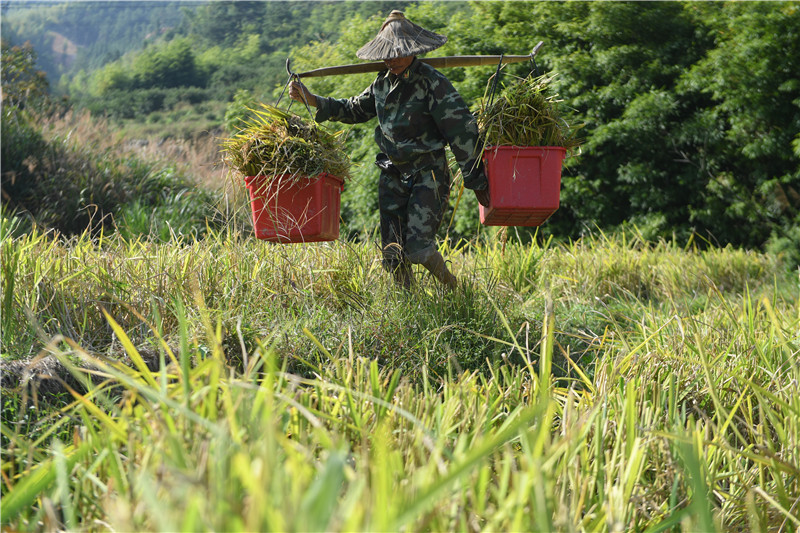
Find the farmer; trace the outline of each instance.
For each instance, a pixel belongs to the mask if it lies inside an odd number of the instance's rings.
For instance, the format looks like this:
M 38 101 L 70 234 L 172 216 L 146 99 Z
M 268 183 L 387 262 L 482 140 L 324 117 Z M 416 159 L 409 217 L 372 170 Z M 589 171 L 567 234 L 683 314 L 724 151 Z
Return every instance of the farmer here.
M 369 87 L 359 95 L 348 99 L 336 99 L 313 94 L 299 81 L 291 82 L 290 97 L 317 107 L 316 121 L 332 120 L 347 123 L 360 123 L 379 117 L 374 138 L 380 150 L 375 163 L 381 170 L 378 191 L 384 269 L 392 273 L 398 285 L 408 288 L 413 284 L 412 264 L 421 264 L 449 289 L 457 287 L 457 279 L 448 269 L 434 241 L 449 199 L 451 178 L 444 149 L 449 145 L 462 172 L 465 186 L 473 190 L 482 206 L 489 205 L 488 181 L 484 172 L 477 124 L 462 98 L 446 77 L 430 66 L 418 60 L 416 56 L 442 46 L 448 38 L 424 29 L 406 19 L 403 13 L 395 10 L 386 19 L 376 37 L 357 51 L 356 56 L 366 60 L 383 60 L 386 67 Z

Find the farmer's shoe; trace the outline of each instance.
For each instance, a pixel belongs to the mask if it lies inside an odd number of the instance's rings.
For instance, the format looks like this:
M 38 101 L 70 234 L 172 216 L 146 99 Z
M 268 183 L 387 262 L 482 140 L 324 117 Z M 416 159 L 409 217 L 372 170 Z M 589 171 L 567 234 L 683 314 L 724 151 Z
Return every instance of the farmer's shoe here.
M 437 280 L 450 290 L 453 290 L 457 288 L 458 284 L 457 278 L 449 271 L 441 254 L 438 251 L 433 254 L 424 262 L 422 264 L 426 269 L 430 271 Z

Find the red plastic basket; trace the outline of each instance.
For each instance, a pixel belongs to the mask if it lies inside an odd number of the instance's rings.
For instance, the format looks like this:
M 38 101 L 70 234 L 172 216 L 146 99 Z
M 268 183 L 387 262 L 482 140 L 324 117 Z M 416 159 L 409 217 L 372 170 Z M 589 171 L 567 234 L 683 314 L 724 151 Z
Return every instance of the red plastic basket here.
M 289 174 L 278 176 L 249 176 L 244 179 L 250 194 L 252 214 L 256 238 L 264 240 L 285 243 L 298 243 L 336 240 L 339 236 L 340 197 L 343 186 L 343 179 L 326 173 L 311 178 L 299 177 Z
M 496 226 L 539 226 L 559 208 L 560 196 L 561 170 L 566 151 L 563 147 L 536 147 L 494 146 L 484 150 L 483 159 L 489 183 L 490 199 L 490 207 L 480 206 L 480 220 L 482 224 Z

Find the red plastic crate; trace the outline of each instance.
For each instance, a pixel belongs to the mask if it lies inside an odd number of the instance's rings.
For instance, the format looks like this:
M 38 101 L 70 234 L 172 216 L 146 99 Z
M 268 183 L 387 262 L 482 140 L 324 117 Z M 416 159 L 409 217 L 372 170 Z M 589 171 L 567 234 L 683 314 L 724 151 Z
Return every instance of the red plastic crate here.
M 285 243 L 300 243 L 337 240 L 339 236 L 340 197 L 343 186 L 343 179 L 325 173 L 313 178 L 302 178 L 289 174 L 278 176 L 249 176 L 244 179 L 250 194 L 252 214 L 256 238 L 264 240 Z
M 483 159 L 489 183 L 490 199 L 490 207 L 480 206 L 480 220 L 482 224 L 496 226 L 539 226 L 559 208 L 560 196 L 561 170 L 566 151 L 563 147 L 536 147 L 494 146 L 484 150 Z

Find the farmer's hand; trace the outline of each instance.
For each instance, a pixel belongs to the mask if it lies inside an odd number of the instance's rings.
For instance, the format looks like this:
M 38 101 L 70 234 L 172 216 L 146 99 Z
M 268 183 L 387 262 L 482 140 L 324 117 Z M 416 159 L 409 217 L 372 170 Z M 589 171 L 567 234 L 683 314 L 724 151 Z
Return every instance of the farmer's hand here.
M 474 190 L 476 197 L 481 205 L 488 208 L 490 205 L 490 193 L 488 187 L 483 190 Z
M 311 106 L 316 107 L 317 103 L 316 95 L 312 94 L 300 81 L 292 81 L 289 88 L 289 96 L 294 100 L 301 102 L 305 102 Z

